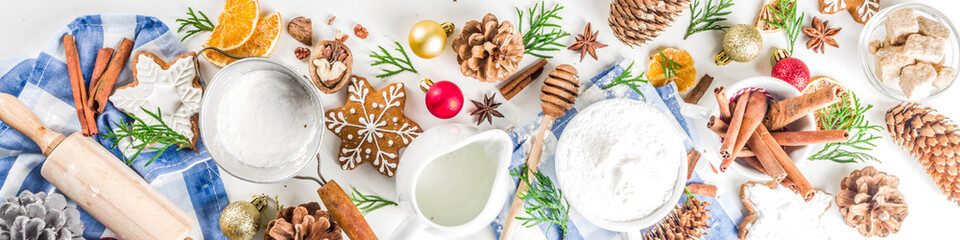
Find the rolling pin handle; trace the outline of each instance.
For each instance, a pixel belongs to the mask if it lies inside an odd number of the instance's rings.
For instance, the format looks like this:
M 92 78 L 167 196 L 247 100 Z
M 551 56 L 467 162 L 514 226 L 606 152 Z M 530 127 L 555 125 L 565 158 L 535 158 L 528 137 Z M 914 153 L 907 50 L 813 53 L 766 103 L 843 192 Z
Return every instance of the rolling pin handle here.
M 48 156 L 65 138 L 62 134 L 58 133 L 47 128 L 42 123 L 23 102 L 11 95 L 4 93 L 0 93 L 0 120 L 15 130 L 23 134 L 34 141 L 40 148 L 43 154 Z

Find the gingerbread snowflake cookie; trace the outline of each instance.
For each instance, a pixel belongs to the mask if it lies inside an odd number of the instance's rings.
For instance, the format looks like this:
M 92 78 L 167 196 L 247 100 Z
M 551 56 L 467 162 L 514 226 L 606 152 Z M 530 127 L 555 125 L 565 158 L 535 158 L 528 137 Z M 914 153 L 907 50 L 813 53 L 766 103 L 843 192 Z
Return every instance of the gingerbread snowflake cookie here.
M 350 170 L 365 162 L 371 163 L 380 173 L 389 177 L 393 177 L 398 166 L 400 149 L 405 147 L 423 131 L 418 124 L 405 116 L 403 112 L 405 104 L 405 92 L 403 83 L 395 83 L 387 86 L 379 91 L 375 91 L 364 77 L 352 76 L 348 91 L 347 102 L 341 107 L 326 112 L 326 127 L 337 135 L 341 140 L 338 160 L 344 170 Z
M 833 196 L 821 190 L 817 190 L 813 198 L 806 202 L 802 197 L 786 187 L 771 181 L 765 184 L 751 181 L 741 185 L 740 197 L 749 213 L 740 224 L 738 237 L 743 240 L 780 239 L 801 239 L 805 240 L 822 239 L 830 239 L 820 219 L 833 202 Z
M 864 24 L 868 21 L 875 15 L 876 15 L 879 9 L 879 0 L 819 0 L 819 11 L 824 14 L 834 14 L 847 9 L 856 22 Z
M 145 111 L 159 115 L 165 124 L 178 133 L 191 140 L 191 146 L 181 146 L 191 148 L 195 145 L 199 135 L 197 121 L 203 90 L 196 73 L 194 61 L 197 53 L 193 52 L 180 55 L 171 62 L 166 62 L 154 54 L 147 52 L 138 52 L 132 61 L 134 79 L 132 83 L 120 87 L 108 98 L 117 108 L 124 112 L 131 114 L 142 120 L 148 125 L 157 125 L 162 124 Z

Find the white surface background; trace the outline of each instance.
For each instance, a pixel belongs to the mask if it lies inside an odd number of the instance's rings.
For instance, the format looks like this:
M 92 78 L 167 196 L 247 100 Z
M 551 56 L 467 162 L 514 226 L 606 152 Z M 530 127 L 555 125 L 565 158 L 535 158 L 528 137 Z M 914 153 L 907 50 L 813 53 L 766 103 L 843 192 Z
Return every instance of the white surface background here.
M 333 27 L 351 34 L 347 43 L 355 56 L 354 73 L 371 79 L 376 89 L 397 81 L 406 82 L 408 94 L 407 115 L 426 128 L 447 122 L 473 124 L 469 99 L 478 99 L 496 89 L 494 84 L 482 84 L 459 73 L 453 52 L 448 49 L 439 58 L 421 59 L 411 55 L 420 75 L 404 73 L 386 80 L 373 79 L 380 69 L 367 67 L 372 60 L 366 56 L 376 45 L 390 46 L 395 39 L 405 45 L 409 27 L 420 20 L 451 21 L 459 27 L 469 20 L 479 20 L 486 12 L 492 12 L 502 20 L 517 21 L 514 6 L 525 8 L 533 5 L 533 1 L 488 0 L 484 1 L 450 0 L 394 1 L 380 0 L 321 1 L 263 0 L 260 5 L 263 13 L 281 12 L 285 22 L 296 16 L 312 17 L 314 21 L 314 40 L 334 38 Z M 580 33 L 587 22 L 592 22 L 594 29 L 600 31 L 599 41 L 611 45 L 599 50 L 600 61 L 587 58 L 580 64 L 577 53 L 563 49 L 548 65 L 547 71 L 562 63 L 574 64 L 583 78 L 591 77 L 620 58 L 634 58 L 639 66 L 646 66 L 648 55 L 658 47 L 679 47 L 687 50 L 694 56 L 699 75 L 707 73 L 717 78 L 712 87 L 729 84 L 750 76 L 768 75 L 771 67 L 767 59 L 771 47 L 786 47 L 784 33 L 764 34 L 765 46 L 760 58 L 750 63 L 735 63 L 719 68 L 712 63 L 722 32 L 699 33 L 686 40 L 681 40 L 689 21 L 689 10 L 685 11 L 676 23 L 657 39 L 640 48 L 629 48 L 617 41 L 606 22 L 610 1 L 594 0 L 564 1 L 562 26 L 570 33 Z M 3 12 L 0 16 L 0 58 L 23 53 L 34 57 L 52 35 L 76 17 L 85 14 L 116 13 L 155 15 L 176 30 L 174 19 L 184 17 L 188 6 L 206 12 L 215 22 L 223 1 L 7 1 L 2 4 Z M 899 233 L 890 237 L 896 239 L 915 239 L 925 237 L 953 238 L 960 207 L 946 200 L 921 167 L 883 132 L 877 148 L 871 153 L 883 163 L 844 164 L 802 161 L 801 169 L 814 186 L 836 195 L 840 180 L 854 170 L 870 165 L 899 177 L 910 211 Z M 808 16 L 804 25 L 810 25 L 810 17 L 817 16 L 843 29 L 836 38 L 841 48 L 827 48 L 824 55 L 813 53 L 802 46 L 807 39 L 802 36 L 794 55 L 807 63 L 813 76 L 829 76 L 841 82 L 860 96 L 863 102 L 873 104 L 875 108 L 868 112 L 868 118 L 873 124 L 884 125 L 884 112 L 899 102 L 881 95 L 867 82 L 857 58 L 857 40 L 861 27 L 845 12 L 832 15 L 819 14 L 814 0 L 801 0 L 801 8 Z M 352 171 L 341 171 L 334 160 L 339 140 L 327 131 L 322 151 L 324 176 L 339 181 L 346 189 L 354 186 L 363 191 L 396 200 L 394 180 L 380 176 L 372 167 L 362 166 Z M 440 120 L 428 114 L 423 105 L 423 95 L 415 85 L 420 76 L 453 81 L 461 86 L 468 100 L 464 110 L 452 120 Z M 254 194 L 280 195 L 281 203 L 289 206 L 308 201 L 319 201 L 316 183 L 294 180 L 278 184 L 262 185 L 247 183 L 225 174 L 223 180 L 231 200 L 247 200 Z M 498 128 L 510 127 L 508 122 L 527 121 L 539 111 L 538 90 L 542 82 L 538 80 L 510 102 L 520 107 L 504 109 L 510 120 L 496 120 Z M 387 238 L 403 217 L 396 207 L 387 207 L 366 216 L 380 238 Z M 834 239 L 861 239 L 855 230 L 844 225 L 835 205 L 826 212 L 822 220 Z M 753 23 L 760 0 L 737 0 L 727 24 Z M 955 119 L 960 119 L 960 108 L 956 107 L 960 87 L 955 87 L 927 104 Z M 306 69 L 306 65 L 293 57 L 292 49 L 302 45 L 285 34 L 271 57 Z M 737 194 L 740 184 L 747 179 L 731 171 L 712 183 L 720 185 L 720 194 Z M 922 1 L 944 11 L 958 25 L 957 1 Z M 341 106 L 346 92 L 323 96 L 324 106 L 328 109 Z M 352 27 L 359 22 L 369 30 L 371 38 L 361 40 L 353 36 Z M 203 33 L 184 42 L 188 49 L 197 50 L 210 33 Z M 466 239 L 493 239 L 490 228 L 485 228 Z M 202 67 L 205 76 L 211 77 L 218 69 L 205 62 Z M 881 0 L 881 7 L 912 1 Z M 716 101 L 707 96 L 699 105 L 713 107 Z M 334 14 L 337 18 L 332 28 L 324 23 Z M 315 164 L 310 164 L 302 174 L 312 174 Z M 534 57 L 526 56 L 522 65 L 533 63 Z M 560 43 L 569 44 L 575 40 L 569 36 Z M 493 128 L 485 123 L 482 128 Z

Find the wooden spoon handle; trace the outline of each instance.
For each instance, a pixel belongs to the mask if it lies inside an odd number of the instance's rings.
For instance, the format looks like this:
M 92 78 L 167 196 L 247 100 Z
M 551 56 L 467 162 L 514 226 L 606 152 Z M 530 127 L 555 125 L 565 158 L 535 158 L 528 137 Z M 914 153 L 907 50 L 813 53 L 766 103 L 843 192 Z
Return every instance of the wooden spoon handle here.
M 322 201 L 335 221 L 340 224 L 341 228 L 351 240 L 376 240 L 377 238 L 362 214 L 351 199 L 335 181 L 331 180 L 326 184 L 321 187 L 318 191 Z
M 548 115 L 544 115 L 536 138 L 527 159 L 527 169 L 524 174 L 529 177 L 532 177 L 534 171 L 538 168 L 543 150 L 544 138 L 546 131 L 552 129 L 553 124 L 556 117 Z M 515 227 L 516 217 L 524 204 L 524 201 L 520 199 L 520 195 L 525 194 L 528 186 L 526 182 L 520 181 L 509 212 L 504 222 L 499 240 L 507 240 L 511 239 L 512 232 Z
M 0 120 L 15 130 L 25 135 L 39 145 L 41 150 L 44 155 L 48 155 L 66 138 L 61 134 L 46 128 L 40 120 L 31 111 L 26 105 L 14 96 L 4 93 L 0 93 Z

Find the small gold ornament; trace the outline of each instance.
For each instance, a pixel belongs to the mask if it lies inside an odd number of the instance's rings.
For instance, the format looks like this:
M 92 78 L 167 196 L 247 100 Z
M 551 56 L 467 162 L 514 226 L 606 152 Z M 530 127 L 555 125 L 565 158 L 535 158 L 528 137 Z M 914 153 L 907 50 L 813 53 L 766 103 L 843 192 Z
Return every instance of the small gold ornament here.
M 759 54 L 762 47 L 762 39 L 761 34 L 758 29 L 753 26 L 745 24 L 739 24 L 731 27 L 727 30 L 723 38 L 722 45 L 723 50 L 716 57 L 715 64 L 722 66 L 732 61 L 743 62 L 748 62 L 754 60 Z
M 268 203 L 268 197 L 263 195 L 255 195 L 253 201 L 236 201 L 229 204 L 225 207 L 221 213 L 219 221 L 220 228 L 223 234 L 228 238 L 232 240 L 250 240 L 255 236 L 261 224 L 261 216 L 262 212 Z
M 771 59 L 771 65 L 776 65 L 776 63 L 785 58 L 791 57 L 791 53 L 787 50 L 780 48 L 774 48 L 774 50 L 771 54 L 770 61 Z
M 422 58 L 429 59 L 440 55 L 446 47 L 447 39 L 453 32 L 454 26 L 451 22 L 446 22 L 442 24 L 429 20 L 424 20 L 414 25 L 411 30 L 408 37 L 408 42 L 413 53 Z

